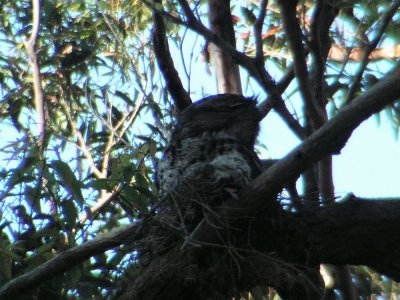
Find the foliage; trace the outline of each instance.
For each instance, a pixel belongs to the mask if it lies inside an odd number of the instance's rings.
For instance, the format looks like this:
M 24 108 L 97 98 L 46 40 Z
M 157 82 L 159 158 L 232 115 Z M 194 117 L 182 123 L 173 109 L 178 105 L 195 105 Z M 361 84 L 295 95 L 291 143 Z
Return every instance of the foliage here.
M 154 180 L 154 168 L 167 139 L 176 113 L 157 66 L 151 46 L 152 13 L 145 1 L 42 1 L 40 34 L 36 47 L 39 62 L 46 115 L 46 141 L 43 155 L 37 144 L 38 129 L 35 110 L 31 69 L 24 44 L 32 29 L 32 5 L 29 1 L 20 0 L 3 3 L 0 8 L 0 40 L 2 51 L 0 55 L 0 129 L 3 135 L 0 144 L 0 158 L 3 162 L 0 172 L 1 187 L 0 200 L 1 223 L 0 258 L 0 285 L 32 269 L 60 252 L 85 242 L 98 234 L 137 220 L 153 206 L 157 191 Z M 345 1 L 336 22 L 330 28 L 331 40 L 339 47 L 337 57 L 328 58 L 325 89 L 329 91 L 329 108 L 332 115 L 351 98 L 347 98 L 353 86 L 355 94 L 362 93 L 383 76 L 396 57 L 384 59 L 385 67 L 381 67 L 382 62 L 368 61 L 364 70 L 359 67 L 364 61 L 354 54 L 378 36 L 381 50 L 399 43 L 399 12 L 395 14 L 391 23 L 387 24 L 379 37 L 379 21 L 392 1 L 364 1 Z M 49 281 L 40 289 L 34 291 L 39 299 L 56 298 L 102 299 L 114 291 L 113 283 L 129 262 L 136 259 L 130 250 L 122 247 L 116 251 L 111 251 L 98 256 Z M 199 80 L 206 77 L 207 62 L 197 59 L 205 57 L 202 45 L 204 38 L 167 19 L 167 30 L 173 53 L 182 55 L 175 63 L 182 68 L 183 79 L 196 98 L 215 92 L 208 87 L 209 83 Z M 285 73 L 292 60 L 278 7 L 272 0 L 268 7 L 262 33 L 264 62 L 277 81 Z M 259 13 L 259 1 L 231 1 L 239 47 L 248 56 L 256 56 L 256 40 L 253 27 Z M 354 279 L 361 294 L 370 299 L 390 295 L 398 290 L 398 285 L 364 268 L 354 268 Z M 301 1 L 297 11 L 305 38 L 310 32 L 311 17 L 314 7 L 312 1 Z M 297 84 L 291 84 L 287 92 L 285 101 L 293 101 L 291 113 L 304 123 Z M 186 19 L 177 1 L 166 1 L 163 9 L 173 16 Z M 244 80 L 247 94 L 266 94 L 254 80 L 249 77 Z M 386 109 L 396 130 L 400 123 L 400 109 L 398 103 Z M 206 6 L 201 1 L 192 1 L 191 6 L 205 23 Z M 359 73 L 361 79 L 358 85 L 354 80 Z

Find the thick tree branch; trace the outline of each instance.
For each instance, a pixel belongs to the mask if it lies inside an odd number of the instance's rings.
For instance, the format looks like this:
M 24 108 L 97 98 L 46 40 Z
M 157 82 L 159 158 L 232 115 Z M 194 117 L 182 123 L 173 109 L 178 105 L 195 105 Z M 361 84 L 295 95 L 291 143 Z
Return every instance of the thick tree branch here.
M 84 261 L 89 258 L 125 243 L 134 240 L 138 238 L 142 232 L 143 228 L 143 222 L 139 222 L 125 227 L 121 227 L 116 229 L 111 232 L 101 235 L 92 240 L 81 245 L 67 250 L 32 270 L 12 280 L 4 285 L 0 289 L 0 299 L 8 300 L 9 299 L 15 299 L 14 297 L 40 285 L 44 281 L 70 269 L 74 266 Z
M 177 246 L 161 256 L 156 256 L 150 265 L 146 266 L 134 282 L 119 299 L 157 299 L 164 295 L 173 295 L 174 299 L 227 299 L 239 292 L 248 290 L 258 285 L 274 287 L 283 294 L 291 294 L 291 299 L 322 299 L 319 280 L 313 280 L 314 276 L 318 277 L 319 264 L 324 263 L 338 265 L 348 264 L 357 265 L 366 265 L 400 282 L 399 254 L 400 239 L 396 233 L 400 223 L 400 201 L 371 201 L 358 199 L 351 197 L 349 201 L 328 207 L 311 208 L 292 216 L 276 206 L 274 218 L 270 219 L 265 210 L 259 212 L 251 221 L 247 222 L 248 227 L 229 227 L 230 238 L 218 243 L 199 241 L 195 247 L 186 247 L 183 251 L 180 246 L 183 240 L 176 240 Z M 302 290 L 299 285 L 308 287 Z M 235 264 L 231 269 L 226 267 Z M 219 224 L 226 219 L 220 219 Z
M 400 199 L 379 201 L 375 200 L 358 198 L 351 196 L 347 201 L 330 206 L 301 212 L 296 216 L 297 220 L 302 223 L 308 228 L 308 232 L 312 238 L 312 257 L 316 257 L 319 262 L 340 265 L 345 264 L 366 265 L 392 277 L 395 281 L 400 281 L 400 237 L 396 233 L 400 223 Z
M 165 27 L 163 17 L 158 13 L 156 9 L 153 9 L 154 26 L 152 35 L 154 48 L 154 52 L 156 56 L 159 67 L 163 75 L 166 82 L 167 87 L 179 111 L 183 110 L 192 103 L 189 95 L 183 86 L 178 73 L 175 67 L 170 53 L 167 39 L 165 33 Z M 156 0 L 154 4 L 159 4 L 161 7 L 161 0 Z

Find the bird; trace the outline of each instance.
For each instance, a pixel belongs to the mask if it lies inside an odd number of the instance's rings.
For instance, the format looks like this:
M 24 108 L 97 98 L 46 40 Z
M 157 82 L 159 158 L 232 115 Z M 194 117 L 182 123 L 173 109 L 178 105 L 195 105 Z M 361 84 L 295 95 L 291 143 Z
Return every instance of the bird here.
M 164 151 L 156 172 L 156 183 L 159 187 L 158 198 L 163 203 L 159 209 L 180 216 L 180 220 L 186 224 L 195 223 L 201 219 L 207 211 L 220 205 L 229 198 L 237 197 L 239 191 L 261 173 L 262 169 L 260 161 L 254 151 L 254 147 L 259 130 L 259 124 L 262 118 L 261 114 L 257 107 L 255 98 L 229 94 L 219 94 L 204 98 L 192 104 L 179 114 L 169 142 Z

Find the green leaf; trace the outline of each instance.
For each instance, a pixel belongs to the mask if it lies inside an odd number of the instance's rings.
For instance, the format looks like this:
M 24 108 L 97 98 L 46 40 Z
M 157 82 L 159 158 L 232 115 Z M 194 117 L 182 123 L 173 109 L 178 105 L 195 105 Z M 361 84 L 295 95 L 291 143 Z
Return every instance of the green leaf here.
M 135 176 L 135 184 L 139 187 L 146 188 L 146 190 L 149 186 L 149 182 L 146 177 L 139 173 L 138 172 Z
M 68 164 L 62 161 L 58 160 L 51 162 L 52 169 L 53 168 L 56 172 L 57 174 L 60 178 L 62 182 L 61 183 L 64 187 L 80 204 L 84 204 L 84 201 L 81 189 L 81 182 L 77 180 L 74 173 L 73 172 Z
M 255 23 L 257 19 L 255 15 L 252 11 L 247 8 L 242 6 L 241 8 L 241 12 L 243 15 L 245 19 L 248 23 L 253 24 Z
M 65 221 L 68 229 L 72 229 L 75 228 L 76 224 L 77 224 L 78 214 L 75 206 L 72 200 L 65 200 L 61 202 L 61 205 Z
M 124 201 L 120 203 L 125 205 L 128 206 L 123 208 L 128 212 L 133 213 L 133 210 L 146 211 L 147 211 L 148 200 L 150 200 L 148 198 L 144 196 L 134 188 L 130 186 L 126 186 L 121 192 L 120 194 Z
M 90 188 L 88 187 L 98 190 L 105 190 L 110 191 L 114 188 L 110 185 L 110 183 L 109 179 L 95 179 L 84 185 L 85 188 Z
M 128 104 L 130 105 L 134 105 L 134 103 L 129 97 L 127 94 L 118 90 L 116 90 L 115 95 L 122 99 L 123 100 Z
M 25 195 L 26 199 L 30 205 L 30 206 L 37 214 L 41 213 L 40 194 L 40 190 L 39 192 L 37 188 L 33 188 L 29 186 L 26 186 L 25 189 Z

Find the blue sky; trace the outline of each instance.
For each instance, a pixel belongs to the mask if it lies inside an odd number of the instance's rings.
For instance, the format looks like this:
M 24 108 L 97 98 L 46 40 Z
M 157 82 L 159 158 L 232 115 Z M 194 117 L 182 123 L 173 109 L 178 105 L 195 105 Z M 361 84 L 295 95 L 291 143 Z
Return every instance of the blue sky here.
M 333 159 L 335 191 L 339 197 L 351 192 L 357 196 L 368 197 L 400 197 L 400 142 L 396 140 L 392 126 L 383 113 L 379 125 L 375 116 L 373 116 L 361 124 L 353 133 L 340 155 L 335 155 Z M 282 157 L 294 148 L 300 142 L 283 123 L 275 113 L 270 113 L 262 123 L 262 127 L 259 137 L 260 141 L 267 146 L 267 150 L 263 151 L 262 156 L 266 158 L 278 158 Z

